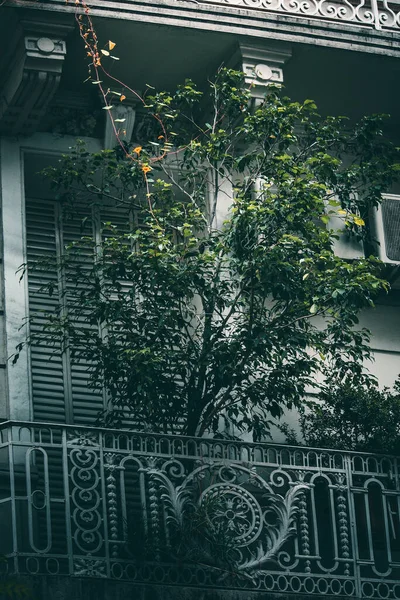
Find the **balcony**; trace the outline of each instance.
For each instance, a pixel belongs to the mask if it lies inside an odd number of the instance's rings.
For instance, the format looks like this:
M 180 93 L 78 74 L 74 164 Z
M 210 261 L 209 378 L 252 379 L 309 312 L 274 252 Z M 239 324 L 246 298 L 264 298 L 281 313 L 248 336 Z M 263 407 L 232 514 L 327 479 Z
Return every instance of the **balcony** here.
M 179 19 L 179 13 L 186 10 L 191 2 L 197 5 L 197 10 L 202 13 L 204 8 L 220 7 L 231 8 L 237 11 L 255 12 L 262 18 L 267 14 L 278 14 L 314 20 L 333 21 L 382 30 L 398 31 L 400 27 L 400 9 L 398 0 L 284 0 L 188 0 L 188 2 L 176 0 L 160 3 L 149 0 L 134 1 L 124 0 L 118 4 L 113 1 L 105 3 L 104 0 L 92 0 L 90 3 L 92 14 L 105 16 L 113 12 L 115 17 L 128 16 L 130 12 L 135 12 L 147 21 L 145 17 L 151 10 L 151 6 L 158 5 L 158 10 L 162 11 L 169 4 L 169 15 L 175 14 L 175 18 Z M 52 5 L 59 10 L 65 4 L 60 0 L 50 0 L 46 4 L 46 8 L 51 9 Z M 27 7 L 32 7 L 32 0 L 19 0 L 18 4 Z M 14 0 L 10 0 L 9 5 L 14 6 Z M 152 16 L 156 21 L 156 15 Z M 43 7 L 40 3 L 38 8 Z
M 345 0 L 307 0 L 303 1 L 281 0 L 203 0 L 197 4 L 231 7 L 249 11 L 259 11 L 261 17 L 263 13 L 279 14 L 288 16 L 293 15 L 304 18 L 345 23 L 352 25 L 357 25 L 382 30 L 400 31 L 400 8 L 398 0 L 357 0 L 353 1 Z
M 356 598 L 400 598 L 400 496 L 399 461 L 394 457 L 285 446 L 222 441 L 53 424 L 5 422 L 0 429 L 0 516 L 2 527 L 0 551 L 7 559 L 8 572 L 36 576 L 67 576 L 154 585 L 243 590 L 247 592 L 292 593 L 307 596 L 317 594 Z
M 135 89 L 141 89 L 140 68 L 130 61 L 131 51 L 127 40 L 135 39 L 135 48 L 146 47 L 148 51 L 146 75 L 154 72 L 159 61 L 161 76 L 162 70 L 157 40 L 161 32 L 162 47 L 174 48 L 178 42 L 173 32 L 176 27 L 180 28 L 179 36 L 186 35 L 184 52 L 196 52 L 196 46 L 203 34 L 212 48 L 210 60 L 213 65 L 213 55 L 217 66 L 232 55 L 232 47 L 228 48 L 229 40 L 236 41 L 241 37 L 258 41 L 278 40 L 291 45 L 297 43 L 373 53 L 385 56 L 399 56 L 400 5 L 399 0 L 161 0 L 107 0 L 90 0 L 90 11 L 95 21 L 99 39 L 117 39 L 121 63 L 113 66 L 118 72 L 124 68 L 124 56 L 128 65 L 127 72 L 122 80 L 126 81 L 126 75 L 132 77 L 131 68 L 135 68 Z M 69 12 L 71 18 L 76 11 L 76 3 L 62 0 L 48 0 L 44 3 L 31 0 L 7 0 L 6 6 L 14 10 L 29 9 L 30 14 L 46 11 L 47 19 Z M 226 50 L 217 57 L 225 35 Z M 4 35 L 7 40 L 11 28 L 4 26 Z M 70 53 L 74 43 L 70 35 L 68 41 Z M 170 64 L 176 69 L 175 62 L 170 60 Z M 164 26 L 172 27 L 170 33 Z M 76 51 L 72 50 L 76 61 Z M 152 44 L 146 42 L 151 38 Z M 153 40 L 156 46 L 153 50 Z

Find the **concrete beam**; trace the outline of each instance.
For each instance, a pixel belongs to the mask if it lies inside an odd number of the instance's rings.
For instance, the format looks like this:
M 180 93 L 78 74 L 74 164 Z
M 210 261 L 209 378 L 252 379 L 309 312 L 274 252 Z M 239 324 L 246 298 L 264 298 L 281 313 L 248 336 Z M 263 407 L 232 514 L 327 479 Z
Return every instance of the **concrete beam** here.
M 276 12 L 272 9 L 248 8 L 244 5 L 210 4 L 202 3 L 197 0 L 164 0 L 160 3 L 156 0 L 122 0 L 117 3 L 109 0 L 91 0 L 91 16 L 106 17 L 117 20 L 143 22 L 209 31 L 211 30 L 267 40 L 277 40 L 339 48 L 370 53 L 382 54 L 388 56 L 400 56 L 400 43 L 398 30 L 375 28 L 373 23 L 355 21 L 347 21 L 327 16 L 316 17 L 301 13 L 292 14 L 288 11 Z M 59 13 L 75 13 L 75 4 L 68 4 L 63 0 L 48 0 L 44 2 L 28 0 L 8 0 L 7 5 L 29 8 L 35 11 L 53 11 Z

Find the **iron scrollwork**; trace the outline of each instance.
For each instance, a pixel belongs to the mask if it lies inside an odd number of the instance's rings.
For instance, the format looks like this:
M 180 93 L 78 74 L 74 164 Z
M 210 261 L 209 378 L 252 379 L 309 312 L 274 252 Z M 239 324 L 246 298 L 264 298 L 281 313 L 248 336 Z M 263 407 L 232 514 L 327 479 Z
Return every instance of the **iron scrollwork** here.
M 146 470 L 149 481 L 151 514 L 153 520 L 153 505 L 157 488 L 168 526 L 182 535 L 187 520 L 193 520 L 198 512 L 202 512 L 203 516 L 201 536 L 208 541 L 209 554 L 216 555 L 214 550 L 225 551 L 228 559 L 224 579 L 228 572 L 254 579 L 268 562 L 276 561 L 278 553 L 286 541 L 297 532 L 295 525 L 299 499 L 309 485 L 303 483 L 295 483 L 286 491 L 285 495 L 274 493 L 270 484 L 252 470 L 240 464 L 222 464 L 214 463 L 197 466 L 191 473 L 185 475 L 182 464 L 177 462 L 156 468 L 154 464 Z M 178 472 L 182 475 L 181 482 L 176 486 L 168 476 L 166 471 L 172 468 L 175 479 Z M 221 569 L 221 561 L 217 560 L 217 564 L 210 563 L 210 568 L 217 567 Z M 222 537 L 224 537 L 225 548 L 222 548 Z M 171 537 L 171 531 L 166 533 L 167 538 Z M 156 522 L 160 513 L 156 512 Z
M 339 21 L 379 29 L 389 29 L 398 31 L 400 27 L 400 12 L 397 3 L 386 0 L 357 0 L 357 3 L 346 0 L 223 0 L 202 0 L 201 3 L 230 5 L 241 8 L 263 10 L 267 12 L 280 13 L 315 19 Z
M 0 503 L 1 522 L 10 523 L 13 545 L 3 551 L 8 572 L 89 577 L 106 577 L 119 580 L 209 588 L 245 589 L 269 593 L 324 594 L 344 597 L 400 600 L 400 464 L 394 457 L 274 445 L 190 438 L 134 432 L 43 424 L 6 424 L 0 425 L 4 432 L 0 446 L 9 462 L 10 484 Z M 26 514 L 29 536 L 22 536 L 18 528 L 16 505 Z

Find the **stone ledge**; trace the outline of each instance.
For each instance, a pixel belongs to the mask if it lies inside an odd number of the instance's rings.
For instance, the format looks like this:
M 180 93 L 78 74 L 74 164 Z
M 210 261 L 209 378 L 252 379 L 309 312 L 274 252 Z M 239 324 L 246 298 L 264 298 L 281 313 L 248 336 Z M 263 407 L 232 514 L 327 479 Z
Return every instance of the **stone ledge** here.
M 102 579 L 78 578 L 63 576 L 42 576 L 30 577 L 20 576 L 14 581 L 25 586 L 28 596 L 21 596 L 27 600 L 311 600 L 345 600 L 344 596 L 308 595 L 261 592 L 222 590 L 216 590 L 170 586 L 143 585 Z M 10 600 L 10 596 L 0 592 L 0 600 Z
M 226 5 L 200 3 L 196 0 L 123 0 L 119 2 L 112 0 L 91 0 L 91 15 L 115 19 L 131 20 L 157 24 L 216 31 L 251 37 L 268 38 L 290 42 L 300 42 L 391 56 L 400 56 L 399 31 L 378 29 L 359 23 L 308 17 L 300 14 L 286 14 Z M 49 0 L 45 3 L 31 0 L 8 0 L 6 5 L 43 11 L 74 13 L 74 3 L 66 4 L 64 0 Z

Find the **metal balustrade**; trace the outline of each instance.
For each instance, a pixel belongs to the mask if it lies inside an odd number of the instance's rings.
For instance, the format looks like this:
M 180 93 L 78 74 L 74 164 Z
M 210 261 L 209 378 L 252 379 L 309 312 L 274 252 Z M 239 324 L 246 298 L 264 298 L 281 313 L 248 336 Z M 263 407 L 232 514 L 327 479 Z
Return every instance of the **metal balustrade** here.
M 303 594 L 324 594 L 363 598 L 400 598 L 400 497 L 399 460 L 395 457 L 277 445 L 234 442 L 52 424 L 9 422 L 0 425 L 0 553 L 6 557 L 10 573 L 108 578 L 134 582 L 209 588 L 227 588 Z
M 400 27 L 400 6 L 398 0 L 358 0 L 354 1 L 346 0 L 201 0 L 200 4 L 207 4 L 233 6 L 247 10 L 255 10 L 302 17 L 313 19 L 341 22 L 351 25 L 363 26 L 380 30 L 391 30 L 398 31 Z

